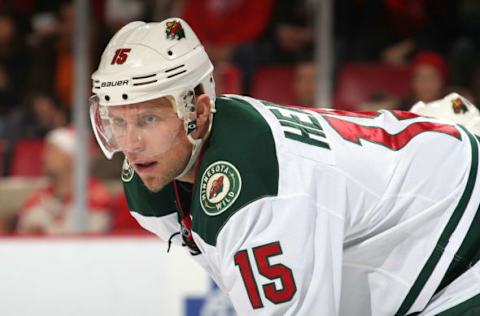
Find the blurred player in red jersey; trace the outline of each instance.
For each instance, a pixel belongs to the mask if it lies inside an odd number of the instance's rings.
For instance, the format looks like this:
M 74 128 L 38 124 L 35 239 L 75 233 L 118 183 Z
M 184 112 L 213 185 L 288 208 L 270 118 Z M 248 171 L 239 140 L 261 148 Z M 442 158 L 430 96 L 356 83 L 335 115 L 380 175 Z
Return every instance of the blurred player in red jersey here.
M 52 131 L 46 136 L 46 143 L 43 155 L 43 164 L 45 173 L 48 178 L 48 183 L 28 197 L 19 215 L 17 227 L 17 232 L 23 234 L 65 234 L 72 233 L 74 224 L 72 215 L 74 186 L 73 179 L 73 161 L 75 150 L 75 131 L 68 128 L 60 128 Z M 107 233 L 110 228 L 110 221 L 111 195 L 105 186 L 91 176 L 88 181 L 88 203 L 89 213 L 87 231 L 91 233 Z

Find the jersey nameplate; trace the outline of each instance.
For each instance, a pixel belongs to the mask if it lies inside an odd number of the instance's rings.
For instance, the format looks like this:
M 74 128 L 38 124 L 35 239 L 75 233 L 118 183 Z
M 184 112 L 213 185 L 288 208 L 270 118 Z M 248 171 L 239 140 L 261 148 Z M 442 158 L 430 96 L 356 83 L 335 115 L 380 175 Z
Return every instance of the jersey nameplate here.
M 236 168 L 230 163 L 226 161 L 217 161 L 208 166 L 201 178 L 200 197 L 200 203 L 202 208 L 207 215 L 213 216 L 221 214 L 225 211 L 233 204 L 240 194 L 242 182 L 240 174 Z
M 330 149 L 325 133 L 322 128 L 318 119 L 311 113 L 300 109 L 284 107 L 268 102 L 262 101 L 267 108 L 272 112 L 279 122 L 283 129 L 286 138 L 301 142 L 307 144 L 323 148 Z

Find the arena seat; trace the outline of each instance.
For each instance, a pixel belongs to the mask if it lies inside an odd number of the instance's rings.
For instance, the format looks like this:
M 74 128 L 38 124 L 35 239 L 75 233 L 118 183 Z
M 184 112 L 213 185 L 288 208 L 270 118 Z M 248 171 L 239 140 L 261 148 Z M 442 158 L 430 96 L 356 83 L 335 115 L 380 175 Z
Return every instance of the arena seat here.
M 251 93 L 254 98 L 270 101 L 282 104 L 292 105 L 295 104 L 295 97 L 293 87 L 293 79 L 294 71 L 292 67 L 284 66 L 271 66 L 267 67 L 262 67 L 257 70 L 253 78 Z
M 44 146 L 44 142 L 43 139 L 21 139 L 16 142 L 14 147 L 11 161 L 10 166 L 9 175 L 12 176 L 35 177 L 42 175 L 42 154 Z
M 408 96 L 410 89 L 411 74 L 410 67 L 406 66 L 393 66 L 381 64 L 366 63 L 368 64 L 347 64 L 341 67 L 337 81 L 337 87 L 335 97 L 335 104 L 337 108 L 350 110 L 355 108 L 358 104 L 370 101 L 373 95 L 385 95 L 398 97 L 402 98 Z

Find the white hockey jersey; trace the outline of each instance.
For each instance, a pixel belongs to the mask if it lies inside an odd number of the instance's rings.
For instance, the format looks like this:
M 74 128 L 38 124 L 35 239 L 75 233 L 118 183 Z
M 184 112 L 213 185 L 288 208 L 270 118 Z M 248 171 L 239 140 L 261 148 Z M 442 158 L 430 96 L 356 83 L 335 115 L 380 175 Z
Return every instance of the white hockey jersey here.
M 293 108 L 288 108 L 250 98 L 231 95 L 217 98 L 212 132 L 200 164 L 191 196 L 185 184 L 170 185 L 157 193 L 149 192 L 127 163 L 124 168 L 122 176 L 129 205 L 133 215 L 143 227 L 167 241 L 180 230 L 178 207 L 188 208 L 191 213 L 193 238 L 201 253 L 194 257 L 210 274 L 222 290 L 228 293 L 239 315 L 403 315 L 425 310 L 434 295 L 452 283 L 480 258 L 477 242 L 480 238 L 480 192 L 478 169 L 478 139 L 462 127 L 404 112 L 388 111 L 361 113 Z M 480 293 L 480 287 L 472 286 L 471 295 Z M 172 237 L 173 242 L 181 244 L 181 238 Z

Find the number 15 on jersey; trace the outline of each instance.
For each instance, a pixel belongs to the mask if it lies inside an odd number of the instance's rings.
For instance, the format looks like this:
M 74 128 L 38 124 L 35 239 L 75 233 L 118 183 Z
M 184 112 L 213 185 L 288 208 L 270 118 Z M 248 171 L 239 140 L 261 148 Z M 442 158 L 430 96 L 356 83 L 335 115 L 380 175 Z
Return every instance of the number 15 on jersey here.
M 241 250 L 236 253 L 234 257 L 235 264 L 238 268 L 243 280 L 252 308 L 256 309 L 264 307 L 259 291 L 253 268 L 255 266 L 259 273 L 261 275 L 272 281 L 279 279 L 281 284 L 281 288 L 277 289 L 274 282 L 263 284 L 262 288 L 265 296 L 268 300 L 275 304 L 279 304 L 290 301 L 294 296 L 297 290 L 292 270 L 288 267 L 282 264 L 270 264 L 269 258 L 283 254 L 279 241 L 259 246 L 252 248 L 253 256 L 253 261 L 246 250 Z

